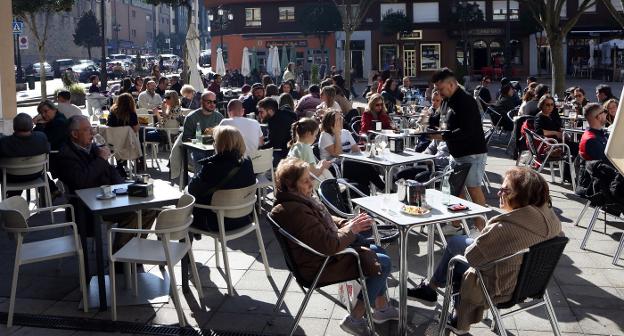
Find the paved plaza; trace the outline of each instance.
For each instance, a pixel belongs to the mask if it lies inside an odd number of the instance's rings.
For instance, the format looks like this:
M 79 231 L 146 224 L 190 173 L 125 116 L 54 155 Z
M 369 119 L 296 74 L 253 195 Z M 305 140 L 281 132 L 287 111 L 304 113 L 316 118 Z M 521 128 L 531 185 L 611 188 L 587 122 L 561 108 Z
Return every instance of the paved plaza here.
M 562 185 L 557 182 L 551 184 L 551 195 L 554 207 L 562 222 L 564 232 L 570 239 L 549 288 L 561 330 L 564 335 L 624 335 L 624 260 L 619 261 L 620 266 L 614 266 L 611 261 L 624 227 L 621 221 L 608 216 L 605 234 L 604 219 L 601 215 L 590 238 L 587 251 L 579 249 L 591 211 L 587 212 L 578 228 L 573 224 L 585 204 L 572 193 L 570 185 Z M 203 304 L 197 301 L 197 292 L 183 296 L 182 303 L 188 323 L 195 328 L 273 335 L 286 333 L 304 295 L 293 282 L 286 297 L 285 308 L 273 317 L 272 310 L 288 274 L 280 249 L 262 213 L 262 231 L 271 268 L 272 280 L 266 277 L 254 235 L 228 243 L 232 278 L 236 292 L 235 296 L 228 296 L 223 274 L 215 264 L 213 240 L 205 238 L 193 244 L 205 297 Z M 60 265 L 57 261 L 22 266 L 17 294 L 16 313 L 84 318 L 88 321 L 110 319 L 110 312 L 100 312 L 95 309 L 86 314 L 77 308 L 80 296 L 75 258 L 67 258 Z M 313 295 L 300 323 L 298 334 L 313 335 L 345 335 L 338 325 L 346 312 L 337 301 L 338 286 L 330 286 Z M 177 325 L 177 317 L 172 301 L 168 303 L 118 308 L 119 320 L 152 325 Z M 492 210 L 489 217 L 498 213 L 498 199 L 496 195 L 505 171 L 516 164 L 505 152 L 502 139 L 494 138 L 490 146 L 487 169 L 492 184 L 487 198 Z M 552 335 L 543 307 L 505 319 L 507 330 L 514 335 Z M 4 234 L 0 234 L 0 279 L 0 312 L 8 311 L 8 298 L 13 265 L 14 243 Z M 434 335 L 437 328 L 434 309 L 408 300 L 410 335 Z M 426 241 L 424 236 L 413 234 L 409 240 L 409 258 L 410 286 L 418 284 L 426 272 Z M 0 324 L 0 335 L 99 335 L 90 331 L 47 329 L 18 326 L 8 329 Z M 394 244 L 387 249 L 393 259 L 394 269 L 389 283 L 389 293 L 395 304 L 398 296 L 398 247 Z M 379 335 L 396 335 L 397 322 L 391 321 L 376 327 Z M 490 321 L 486 320 L 471 329 L 472 335 L 494 335 L 489 329 Z M 165 178 L 168 174 L 149 169 L 153 176 Z M 159 267 L 149 268 L 146 264 L 146 271 L 160 275 Z M 440 258 L 441 246 L 436 244 L 436 258 Z M 162 155 L 161 168 L 167 164 Z M 441 298 L 436 310 L 440 310 Z M 551 181 L 547 172 L 544 177 Z

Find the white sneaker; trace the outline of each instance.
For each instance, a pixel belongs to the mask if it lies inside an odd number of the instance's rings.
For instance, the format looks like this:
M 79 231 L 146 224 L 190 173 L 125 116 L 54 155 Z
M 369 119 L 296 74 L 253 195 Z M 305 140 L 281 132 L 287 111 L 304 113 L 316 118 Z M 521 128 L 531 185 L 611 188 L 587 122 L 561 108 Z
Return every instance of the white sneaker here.
M 366 336 L 370 335 L 370 331 L 366 319 L 362 318 L 358 319 L 351 317 L 351 315 L 347 315 L 340 323 L 340 328 L 347 333 L 357 336 Z
M 399 312 L 397 308 L 389 304 L 383 309 L 375 310 L 372 317 L 374 322 L 375 323 L 379 324 L 384 323 L 391 320 L 399 320 Z
M 456 235 L 462 233 L 463 233 L 463 229 L 460 225 L 460 227 L 455 227 L 455 226 L 451 224 L 447 224 L 442 227 L 442 231 L 443 235 L 448 236 Z

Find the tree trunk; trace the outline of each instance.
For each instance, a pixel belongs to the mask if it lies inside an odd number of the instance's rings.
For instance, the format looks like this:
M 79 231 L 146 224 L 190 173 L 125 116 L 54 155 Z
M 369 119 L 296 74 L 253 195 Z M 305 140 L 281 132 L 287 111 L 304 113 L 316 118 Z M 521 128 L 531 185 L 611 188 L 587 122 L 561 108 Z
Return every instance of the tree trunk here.
M 345 44 L 343 50 L 344 48 L 344 62 L 345 60 L 344 69 L 344 75 L 345 85 L 348 85 L 349 88 L 351 84 L 351 55 L 350 44 L 351 38 L 353 31 L 349 30 L 345 30 Z
M 45 46 L 44 42 L 39 42 L 38 44 L 38 48 L 40 68 L 40 90 L 41 98 L 42 100 L 47 99 L 47 95 L 46 70 L 44 65 L 45 61 Z
M 189 70 L 191 65 L 188 64 L 188 50 L 186 42 L 186 38 L 183 38 L 183 66 L 181 77 L 185 84 L 190 84 L 190 74 Z M 191 20 L 193 16 L 193 9 L 191 3 L 187 2 L 187 34 L 183 35 L 186 37 L 189 29 L 192 23 Z
M 551 91 L 553 95 L 556 94 L 560 97 L 564 97 L 565 85 L 565 61 L 563 55 L 563 37 L 554 37 L 548 39 L 550 47 L 551 58 L 552 62 L 552 68 L 551 72 L 552 78 L 552 84 Z

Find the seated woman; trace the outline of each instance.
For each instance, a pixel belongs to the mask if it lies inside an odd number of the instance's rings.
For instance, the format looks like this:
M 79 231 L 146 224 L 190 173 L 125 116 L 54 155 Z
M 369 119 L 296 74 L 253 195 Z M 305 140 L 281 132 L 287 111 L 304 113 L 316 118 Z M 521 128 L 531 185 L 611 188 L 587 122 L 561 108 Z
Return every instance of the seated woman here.
M 505 130 L 510 132 L 513 128 L 513 123 L 507 116 L 508 112 L 516 107 L 516 103 L 514 99 L 515 91 L 511 85 L 506 85 L 501 88 L 501 94 L 492 108 L 501 115 L 499 116 L 494 114 L 490 117 L 492 117 L 492 122 L 494 125 L 498 124 Z M 500 118 L 500 124 L 498 123 Z
M 299 99 L 299 95 L 297 91 L 294 90 L 295 87 L 294 82 L 290 81 L 285 81 L 280 85 L 279 90 L 280 94 L 286 93 L 290 95 L 293 99 Z
M 433 90 L 431 94 L 431 106 L 423 109 L 419 116 L 418 124 L 427 126 L 427 128 L 434 129 L 438 129 L 440 124 L 440 109 L 442 102 L 442 98 L 438 90 Z M 423 152 L 427 148 L 431 142 L 431 139 L 426 135 L 422 135 L 418 137 L 418 142 L 414 150 L 418 152 Z
M 326 113 L 330 111 L 336 111 L 341 112 L 340 106 L 336 100 L 336 92 L 334 86 L 329 85 L 322 88 L 320 97 L 322 102 L 316 107 L 317 111 L 314 117 L 319 121 L 321 121 Z
M 562 122 L 557 111 L 556 111 L 554 98 L 551 95 L 547 94 L 540 98 L 538 105 L 540 112 L 537 114 L 534 122 L 535 132 L 542 136 L 556 139 L 561 143 L 562 137 Z
M 139 129 L 138 117 L 136 113 L 136 108 L 134 99 L 130 93 L 123 93 L 117 97 L 115 104 L 110 109 L 110 114 L 107 122 L 107 126 L 112 127 L 117 127 L 130 126 L 134 131 L 138 133 Z M 117 169 L 122 177 L 126 177 L 126 173 L 124 167 L 128 161 L 125 160 L 118 160 L 117 165 Z M 137 167 L 143 166 L 142 164 L 138 164 Z
M 525 90 L 525 91 L 522 97 L 522 101 L 520 106 L 519 109 L 518 115 L 520 116 L 524 115 L 528 115 L 527 109 L 527 105 L 531 102 L 532 102 L 535 97 L 535 90 L 538 84 L 537 82 L 533 82 L 529 84 L 529 85 Z
M 196 92 L 194 88 L 190 85 L 186 84 L 182 86 L 180 91 L 182 96 L 181 105 L 184 108 L 195 110 L 201 108 L 201 92 Z
M 358 234 L 369 229 L 374 221 L 367 215 L 361 214 L 349 220 L 332 217 L 325 207 L 312 198 L 313 183 L 309 170 L 309 164 L 294 158 L 288 158 L 280 162 L 275 173 L 276 199 L 272 214 L 276 222 L 285 230 L 304 243 L 324 254 L 333 255 L 348 247 L 353 246 L 356 241 Z M 390 305 L 385 296 L 386 289 L 386 280 L 391 270 L 391 261 L 382 248 L 374 245 L 356 247 L 365 276 L 368 299 L 375 309 L 373 319 L 376 324 L 398 319 L 398 310 Z M 320 283 L 333 283 L 353 279 L 359 273 L 354 257 L 345 255 L 336 258 L 326 268 L 319 280 Z M 366 312 L 362 294 L 360 295 L 356 305 L 339 325 L 344 331 L 354 335 L 369 335 L 367 322 L 364 316 Z M 292 254 L 294 261 L 301 272 L 301 276 L 308 280 L 312 280 L 321 266 L 321 259 L 298 246 L 292 246 Z
M 313 152 L 312 144 L 316 141 L 319 130 L 319 124 L 314 119 L 308 118 L 303 118 L 292 124 L 292 132 L 293 137 L 289 143 L 289 149 L 288 157 L 293 157 L 308 163 L 310 166 L 310 172 L 321 179 L 333 177 L 328 170 L 331 164 L 329 161 L 325 160 L 318 161 Z
M 163 100 L 163 110 L 154 114 L 154 118 L 158 121 L 157 124 L 159 128 L 178 129 L 181 125 L 180 121 L 182 117 L 181 112 L 180 100 L 176 91 L 172 90 L 167 90 L 164 95 Z M 146 140 L 149 141 L 167 143 L 167 132 L 163 130 L 151 130 L 146 135 Z
M 437 293 L 435 289 L 447 287 L 447 269 L 449 260 L 456 255 L 464 255 L 471 267 L 480 267 L 490 262 L 515 253 L 521 250 L 563 234 L 561 230 L 561 224 L 551 205 L 548 184 L 539 173 L 524 167 L 514 167 L 505 173 L 504 180 L 498 194 L 501 208 L 504 213 L 490 219 L 478 237 L 474 239 L 467 236 L 456 236 L 448 239 L 446 248 L 428 285 L 423 282 L 414 289 L 408 289 L 408 296 L 428 304 L 434 304 L 437 300 Z M 459 296 L 456 302 L 454 314 L 451 320 L 451 330 L 459 335 L 467 333 L 471 324 L 481 321 L 483 312 L 487 306 L 474 270 L 458 262 L 454 271 L 454 282 L 460 282 Z M 494 303 L 501 303 L 510 300 L 516 285 L 523 257 L 517 256 L 499 263 L 492 268 L 482 272 L 483 278 Z
M 343 128 L 343 120 L 342 116 L 339 112 L 331 111 L 324 116 L 322 123 L 322 132 L 319 139 L 319 144 L 320 156 L 322 160 L 330 160 L 338 158 L 343 153 L 360 152 L 360 149 L 349 131 Z M 366 194 L 370 193 L 369 183 L 373 183 L 378 190 L 384 190 L 385 186 L 378 173 L 372 166 L 365 164 L 352 161 L 344 161 L 344 177 L 357 184 L 359 189 Z
M 610 126 L 614 123 L 618 108 L 618 102 L 617 100 L 612 98 L 612 99 L 607 100 L 603 105 L 604 108 L 607 112 L 607 126 L 609 126 L 609 128 L 613 128 Z
M 231 126 L 216 126 L 213 131 L 215 155 L 198 161 L 202 166 L 201 171 L 193 177 L 188 187 L 188 192 L 195 197 L 198 204 L 210 205 L 214 194 L 217 190 L 237 189 L 247 187 L 256 183 L 256 179 L 251 160 L 244 156 L 245 148 L 243 137 L 237 129 Z M 218 231 L 218 224 L 216 214 L 211 210 L 194 208 L 193 213 L 194 217 L 192 226 L 201 230 L 210 231 Z M 241 218 L 231 219 L 225 219 L 226 230 L 233 230 L 249 224 L 251 220 L 246 216 Z
M 368 105 L 362 115 L 360 131 L 361 134 L 365 134 L 371 130 L 375 130 L 375 122 L 381 122 L 382 129 L 392 129 L 393 127 L 392 123 L 387 111 L 386 107 L 384 103 L 384 98 L 379 94 L 374 94 L 370 96 L 368 101 Z
M 382 98 L 383 96 L 384 103 L 386 107 L 387 112 L 391 114 L 396 113 L 396 107 L 397 101 L 401 101 L 399 100 L 396 94 L 397 90 L 397 82 L 390 78 L 388 78 L 384 83 L 381 93 Z

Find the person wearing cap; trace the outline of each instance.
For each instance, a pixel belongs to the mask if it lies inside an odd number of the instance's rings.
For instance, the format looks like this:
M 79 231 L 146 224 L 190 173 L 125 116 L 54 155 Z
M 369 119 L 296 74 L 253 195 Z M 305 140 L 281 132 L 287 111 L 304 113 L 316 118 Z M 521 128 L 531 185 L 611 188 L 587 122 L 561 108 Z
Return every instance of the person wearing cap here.
M 251 89 L 251 95 L 246 98 L 243 102 L 243 107 L 246 114 L 252 113 L 257 114 L 258 110 L 257 107 L 258 102 L 265 97 L 265 91 L 264 86 L 260 83 L 254 83 Z

